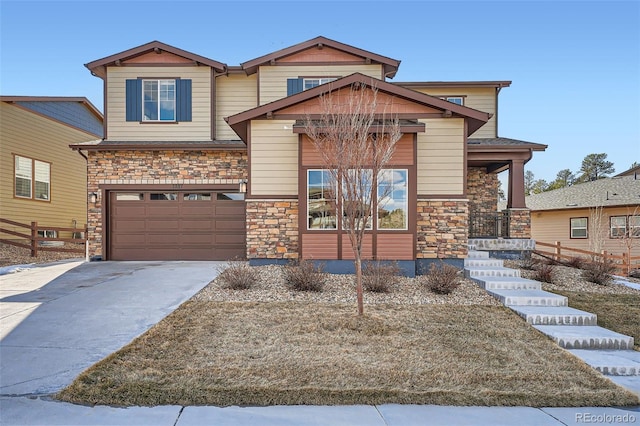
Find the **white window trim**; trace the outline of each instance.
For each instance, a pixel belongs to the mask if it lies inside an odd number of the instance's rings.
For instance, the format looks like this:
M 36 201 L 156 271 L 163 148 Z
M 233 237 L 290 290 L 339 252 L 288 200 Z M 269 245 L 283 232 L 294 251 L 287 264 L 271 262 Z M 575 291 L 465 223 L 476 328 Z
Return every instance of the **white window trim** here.
M 311 89 L 320 85 L 328 83 L 337 80 L 337 77 L 312 77 L 308 78 L 303 78 L 303 91 Z M 308 88 L 306 86 L 308 81 L 318 81 L 318 85 L 313 86 Z
M 177 108 L 176 102 L 177 88 L 176 79 L 160 79 L 146 78 L 142 80 L 142 122 L 176 122 Z M 157 82 L 157 113 L 158 119 L 155 120 L 146 118 L 145 113 L 145 82 Z M 173 119 L 161 119 L 161 104 L 162 100 L 160 96 L 161 92 L 161 83 L 171 82 L 173 85 Z
M 619 239 L 625 237 L 627 234 L 627 217 L 625 216 L 610 216 L 610 236 L 608 236 L 612 239 Z M 622 226 L 615 226 L 614 228 L 613 223 L 614 219 L 623 219 L 623 223 Z M 622 230 L 622 234 L 616 235 L 614 235 L 614 229 L 617 230 Z
M 14 177 L 13 194 L 15 198 L 47 202 L 51 201 L 51 163 L 20 155 L 14 154 Z M 16 178 L 29 179 L 29 196 L 18 195 L 16 192 Z M 30 177 L 22 176 L 18 176 L 18 171 L 15 165 L 21 159 L 30 162 Z M 36 183 L 47 183 L 47 189 L 46 198 L 36 198 Z M 38 166 L 42 167 L 46 165 L 46 177 L 40 176 L 40 179 L 37 179 L 38 170 Z
M 319 172 L 323 173 L 328 172 L 328 169 L 308 169 L 306 175 L 306 191 L 307 215 L 307 230 L 316 231 L 336 231 L 338 228 L 338 217 L 337 206 L 334 215 L 336 223 L 334 228 L 311 228 L 309 221 L 310 202 L 309 193 L 309 177 L 311 172 Z M 323 194 L 325 189 L 324 183 L 325 183 L 323 178 Z M 328 200 L 324 196 L 321 200 Z M 337 191 L 334 190 L 334 192 L 337 197 Z M 334 203 L 337 203 L 337 200 L 334 200 Z
M 392 174 L 396 171 L 405 171 L 406 187 L 406 196 L 404 202 L 405 219 L 404 220 L 405 224 L 405 228 L 380 228 L 380 219 L 379 215 L 380 211 L 379 205 L 376 209 L 376 229 L 379 231 L 408 231 L 409 211 L 409 205 L 408 182 L 409 170 L 405 168 L 387 168 L 389 169 L 384 169 L 379 173 L 381 174 L 389 170 Z M 378 204 L 380 203 L 378 187 L 376 187 L 376 193 L 378 200 Z M 379 175 L 377 182 L 378 186 L 381 179 Z M 393 194 L 393 188 L 391 194 Z M 394 186 L 392 183 L 392 187 Z
M 570 218 L 570 238 L 573 239 L 587 239 L 589 238 L 588 229 L 588 218 L 586 217 L 576 217 L 574 218 Z M 581 220 L 584 219 L 586 224 L 585 226 L 575 227 L 573 225 L 573 221 L 576 220 Z M 577 230 L 581 230 L 584 229 L 585 231 L 585 236 L 574 236 L 574 231 Z

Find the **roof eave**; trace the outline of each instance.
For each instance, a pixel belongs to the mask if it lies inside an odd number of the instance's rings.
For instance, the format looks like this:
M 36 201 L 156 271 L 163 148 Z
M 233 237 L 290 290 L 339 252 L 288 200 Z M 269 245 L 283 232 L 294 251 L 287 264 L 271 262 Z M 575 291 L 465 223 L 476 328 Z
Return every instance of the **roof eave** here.
M 117 60 L 125 60 L 157 49 L 164 51 L 192 60 L 196 63 L 207 65 L 221 72 L 225 71 L 227 67 L 226 64 L 177 48 L 158 41 L 153 41 L 143 45 L 130 49 L 90 62 L 84 65 L 92 72 L 92 74 L 104 79 L 106 76 L 106 67 L 115 64 Z

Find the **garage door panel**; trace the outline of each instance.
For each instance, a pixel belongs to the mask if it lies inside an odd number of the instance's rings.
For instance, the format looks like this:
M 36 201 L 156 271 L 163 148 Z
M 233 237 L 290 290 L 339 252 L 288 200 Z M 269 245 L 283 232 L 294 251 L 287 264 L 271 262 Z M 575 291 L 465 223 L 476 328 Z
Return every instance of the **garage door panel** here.
M 190 192 L 175 192 L 175 199 L 169 200 L 151 199 L 164 191 L 135 191 L 135 195 L 139 195 L 139 200 L 119 199 L 113 193 L 109 198 L 111 203 L 109 211 L 109 257 L 114 260 L 225 260 L 246 257 L 245 201 L 217 199 L 215 191 L 211 191 L 210 199 L 202 200 L 189 199 Z
M 219 219 L 215 221 L 215 228 L 217 231 L 234 230 L 238 231 L 239 230 L 245 230 L 247 224 L 243 221 L 239 221 L 236 217 L 232 219 Z
M 244 235 L 232 234 L 217 234 L 215 238 L 215 244 L 232 244 L 236 245 L 245 243 L 246 238 Z

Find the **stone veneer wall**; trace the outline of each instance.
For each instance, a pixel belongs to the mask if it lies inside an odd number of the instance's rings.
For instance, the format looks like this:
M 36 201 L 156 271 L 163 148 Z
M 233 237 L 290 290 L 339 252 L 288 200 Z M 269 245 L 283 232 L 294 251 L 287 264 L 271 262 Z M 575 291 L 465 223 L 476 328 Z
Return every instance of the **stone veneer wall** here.
M 240 180 L 247 178 L 247 153 L 240 151 L 89 151 L 87 166 L 88 193 L 100 193 L 99 185 L 108 184 L 130 184 L 133 189 L 136 185 L 163 184 L 209 184 L 213 185 L 228 184 L 238 184 Z M 97 203 L 88 207 L 88 244 L 90 257 L 102 256 L 103 230 L 104 225 L 102 214 L 103 201 L 101 198 Z
M 469 204 L 468 200 L 419 200 L 417 202 L 417 259 L 450 258 L 462 259 L 467 256 L 468 249 L 468 222 Z
M 497 211 L 499 180 L 497 174 L 488 174 L 484 168 L 472 167 L 467 167 L 467 196 L 469 200 L 469 208 L 470 212 L 483 213 L 494 213 Z
M 509 228 L 509 238 L 520 239 L 527 239 L 531 238 L 531 215 L 529 209 L 507 209 L 503 211 L 504 219 L 508 220 Z
M 247 200 L 247 259 L 293 259 L 298 258 L 299 237 L 298 228 L 298 217 L 299 213 L 297 200 Z

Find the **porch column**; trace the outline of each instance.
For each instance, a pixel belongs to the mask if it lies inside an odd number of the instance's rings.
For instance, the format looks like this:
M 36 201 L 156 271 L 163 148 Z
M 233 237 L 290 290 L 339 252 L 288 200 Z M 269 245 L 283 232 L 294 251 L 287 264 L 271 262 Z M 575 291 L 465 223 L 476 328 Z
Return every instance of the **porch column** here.
M 524 159 L 514 159 L 510 161 L 509 174 L 509 180 L 508 197 L 507 208 L 526 208 L 525 202 L 524 171 Z

